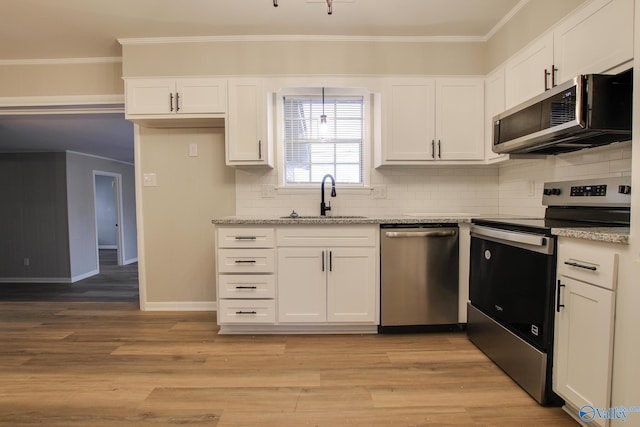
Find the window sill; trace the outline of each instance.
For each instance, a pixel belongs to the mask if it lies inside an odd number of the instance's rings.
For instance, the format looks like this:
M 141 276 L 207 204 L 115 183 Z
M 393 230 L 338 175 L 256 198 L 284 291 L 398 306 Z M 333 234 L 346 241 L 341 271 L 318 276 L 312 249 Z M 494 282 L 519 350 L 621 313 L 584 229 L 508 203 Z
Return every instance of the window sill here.
M 276 187 L 276 192 L 281 195 L 287 195 L 306 194 L 315 193 L 320 191 L 320 183 L 319 185 L 291 188 L 293 187 Z M 338 194 L 357 194 L 361 195 L 365 194 L 372 194 L 373 188 L 368 186 L 362 187 L 341 187 L 340 185 L 336 185 L 336 190 Z M 332 186 L 329 184 L 325 184 L 325 192 Z

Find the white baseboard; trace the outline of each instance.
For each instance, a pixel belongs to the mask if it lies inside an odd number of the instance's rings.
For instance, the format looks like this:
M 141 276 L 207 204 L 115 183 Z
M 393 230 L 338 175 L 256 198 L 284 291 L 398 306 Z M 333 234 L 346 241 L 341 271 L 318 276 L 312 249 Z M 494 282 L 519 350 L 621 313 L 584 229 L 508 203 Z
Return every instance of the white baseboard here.
M 69 284 L 72 283 L 72 279 L 67 277 L 8 277 L 0 278 L 0 283 L 49 283 L 54 284 L 65 283 Z
M 202 302 L 194 301 L 192 302 L 151 302 L 141 303 L 141 310 L 144 311 L 217 311 L 217 301 L 212 301 Z
M 133 258 L 124 260 L 123 261 L 123 265 L 128 265 L 133 263 L 138 262 L 138 257 Z
M 75 276 L 72 277 L 70 283 L 74 283 L 76 282 L 99 274 L 99 270 L 97 269 L 92 271 L 91 271 Z

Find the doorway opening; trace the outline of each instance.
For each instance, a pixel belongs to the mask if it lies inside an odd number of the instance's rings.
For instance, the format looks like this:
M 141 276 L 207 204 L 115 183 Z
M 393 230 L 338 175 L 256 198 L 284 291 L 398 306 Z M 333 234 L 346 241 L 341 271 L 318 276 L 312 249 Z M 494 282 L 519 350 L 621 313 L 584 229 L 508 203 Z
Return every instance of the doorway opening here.
M 94 197 L 96 230 L 96 252 L 98 263 L 98 269 L 101 270 L 103 265 L 107 265 L 111 264 L 120 266 L 124 264 L 124 255 L 122 245 L 124 238 L 122 233 L 123 227 L 121 226 L 123 215 L 122 208 L 123 204 L 122 199 L 122 176 L 119 174 L 93 170 Z

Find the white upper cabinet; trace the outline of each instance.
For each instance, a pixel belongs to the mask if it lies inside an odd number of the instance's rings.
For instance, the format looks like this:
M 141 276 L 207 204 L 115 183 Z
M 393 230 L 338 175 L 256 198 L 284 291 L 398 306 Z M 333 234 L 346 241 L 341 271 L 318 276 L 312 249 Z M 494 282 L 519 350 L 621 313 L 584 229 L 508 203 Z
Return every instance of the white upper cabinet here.
M 436 80 L 436 158 L 444 160 L 484 160 L 484 79 L 468 78 L 445 78 Z
M 574 14 L 557 28 L 554 32 L 554 53 L 555 63 L 558 69 L 558 84 L 581 74 L 601 73 L 626 62 L 633 58 L 633 46 L 634 2 L 630 0 L 595 0 Z
M 633 23 L 634 9 L 633 2 L 629 0 L 594 0 L 586 2 L 583 6 L 560 23 L 554 30 L 547 33 L 509 59 L 505 64 L 506 110 L 580 74 L 604 73 L 633 59 Z
M 264 88 L 263 80 L 254 78 L 237 78 L 229 80 L 228 95 L 228 110 L 226 132 L 226 164 L 231 165 L 252 165 L 273 166 L 272 145 L 267 136 L 267 98 Z
M 435 161 L 484 160 L 484 82 L 481 78 L 453 78 L 401 78 L 389 79 L 385 86 L 382 103 L 383 136 L 380 147 L 376 149 L 376 165 L 424 164 Z
M 492 150 L 493 142 L 493 128 L 492 117 L 505 111 L 505 72 L 504 67 L 500 67 L 486 77 L 485 82 L 485 159 L 489 160 L 506 159 L 508 155 L 494 153 Z
M 429 160 L 435 159 L 435 79 L 392 79 L 386 87 L 383 95 L 384 139 L 382 148 L 384 161 Z
M 140 79 L 126 79 L 126 115 L 149 115 L 164 116 L 178 114 L 184 115 L 205 114 L 225 114 L 227 102 L 226 80 L 214 78 L 142 78 Z
M 554 61 L 553 56 L 553 34 L 549 33 L 537 41 L 515 55 L 508 60 L 505 66 L 505 83 L 506 87 L 505 100 L 505 109 L 508 109 L 535 96 L 540 94 L 551 87 L 552 81 L 555 77 L 552 69 Z

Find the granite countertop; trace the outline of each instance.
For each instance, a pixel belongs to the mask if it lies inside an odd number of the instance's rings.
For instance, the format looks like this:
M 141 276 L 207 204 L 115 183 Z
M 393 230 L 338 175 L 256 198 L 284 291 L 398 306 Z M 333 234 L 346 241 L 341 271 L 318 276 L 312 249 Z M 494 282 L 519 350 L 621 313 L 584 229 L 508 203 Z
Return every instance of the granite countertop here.
M 232 216 L 213 219 L 211 224 L 220 225 L 288 225 L 292 224 L 303 225 L 314 225 L 323 224 L 327 225 L 384 224 L 409 224 L 450 223 L 454 224 L 461 223 L 470 223 L 473 218 L 489 217 L 494 219 L 500 215 L 486 215 L 466 213 L 426 213 L 424 214 L 403 214 L 383 216 L 329 216 L 324 217 L 316 216 L 306 216 L 302 215 L 297 218 L 293 218 L 286 216 Z M 615 227 L 587 228 L 552 228 L 551 233 L 558 236 L 620 244 L 628 244 L 629 236 L 629 228 Z M 515 218 L 512 216 L 503 216 L 507 218 Z
M 444 213 L 445 214 L 405 215 L 373 216 L 328 216 L 324 217 L 314 216 L 306 216 L 302 215 L 297 218 L 286 217 L 265 217 L 243 216 L 231 216 L 211 220 L 213 224 L 220 225 L 283 225 L 291 224 L 308 225 L 325 224 L 329 225 L 352 224 L 403 224 L 426 223 L 453 223 L 470 222 L 474 216 L 452 215 Z
M 551 233 L 557 236 L 567 237 L 611 243 L 624 244 L 628 244 L 630 228 L 622 227 L 602 227 L 598 228 L 552 228 Z

